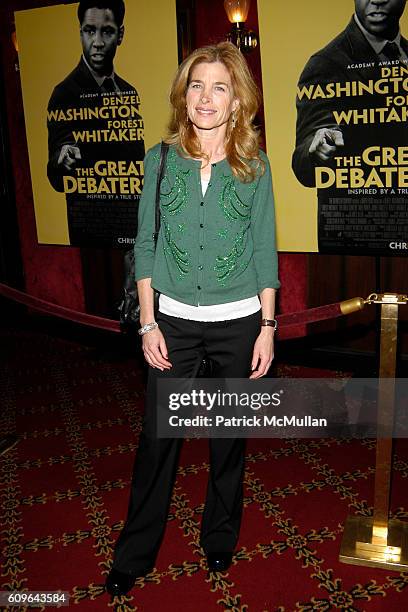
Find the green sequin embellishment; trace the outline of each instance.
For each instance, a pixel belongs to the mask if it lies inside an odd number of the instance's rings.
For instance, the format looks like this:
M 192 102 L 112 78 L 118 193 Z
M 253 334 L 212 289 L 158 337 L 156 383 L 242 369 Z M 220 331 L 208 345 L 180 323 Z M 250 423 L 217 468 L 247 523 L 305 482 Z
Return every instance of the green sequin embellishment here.
M 246 243 L 245 237 L 246 231 L 246 227 L 244 227 L 235 235 L 234 244 L 231 251 L 225 256 L 217 256 L 216 260 L 216 264 L 214 267 L 217 279 L 223 286 L 235 269 L 236 269 L 238 261 L 245 249 Z
M 162 209 L 172 215 L 180 213 L 184 208 L 187 202 L 187 185 L 186 178 L 190 175 L 191 171 L 190 169 L 184 171 L 179 168 L 175 160 L 175 154 L 172 150 L 169 154 L 166 166 L 166 173 L 162 182 L 160 194 L 160 202 Z M 173 175 L 174 179 L 173 185 L 171 188 L 168 175 Z M 166 183 L 169 185 L 169 191 L 164 191 Z
M 165 252 L 169 253 L 170 252 L 174 260 L 179 272 L 179 277 L 181 278 L 187 274 L 190 270 L 190 257 L 188 252 L 180 248 L 176 243 L 172 237 L 169 225 L 166 223 L 164 223 L 164 236 L 166 241 L 168 245 L 168 249 L 165 248 Z
M 225 182 L 224 186 L 221 192 L 219 203 L 227 219 L 244 221 L 250 218 L 251 208 L 250 206 L 241 200 L 236 191 L 236 189 L 234 177 L 225 175 L 222 177 Z
M 186 227 L 186 223 L 182 223 L 178 224 L 178 230 L 181 234 L 182 233 L 185 231 Z
M 218 236 L 223 239 L 226 239 L 228 236 L 228 230 L 227 228 L 223 228 L 218 231 Z

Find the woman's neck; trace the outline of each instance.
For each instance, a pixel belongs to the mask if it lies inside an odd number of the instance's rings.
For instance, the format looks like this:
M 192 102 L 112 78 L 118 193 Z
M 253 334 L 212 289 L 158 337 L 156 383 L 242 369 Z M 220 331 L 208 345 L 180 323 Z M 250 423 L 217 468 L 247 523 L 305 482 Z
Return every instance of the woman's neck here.
M 200 142 L 201 148 L 203 152 L 211 165 L 211 163 L 216 163 L 225 158 L 225 140 L 226 130 L 224 125 L 215 130 L 201 130 L 196 128 L 196 133 Z M 203 159 L 205 163 L 208 163 L 207 159 Z

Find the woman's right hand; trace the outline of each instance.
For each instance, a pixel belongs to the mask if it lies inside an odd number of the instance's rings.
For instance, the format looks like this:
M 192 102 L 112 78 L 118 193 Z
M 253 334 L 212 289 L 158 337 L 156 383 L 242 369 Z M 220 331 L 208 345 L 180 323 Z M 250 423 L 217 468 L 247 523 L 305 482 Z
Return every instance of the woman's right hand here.
M 170 369 L 172 365 L 168 359 L 168 355 L 166 343 L 163 335 L 159 328 L 157 328 L 148 332 L 142 336 L 142 346 L 145 358 L 148 364 L 152 367 L 157 368 L 163 371 L 165 369 Z

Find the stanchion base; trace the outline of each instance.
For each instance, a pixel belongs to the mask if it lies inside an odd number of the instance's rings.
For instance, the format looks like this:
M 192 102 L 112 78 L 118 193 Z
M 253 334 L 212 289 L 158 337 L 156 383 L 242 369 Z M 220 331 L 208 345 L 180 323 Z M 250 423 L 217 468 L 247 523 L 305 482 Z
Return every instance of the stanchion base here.
M 343 563 L 373 567 L 377 567 L 393 571 L 408 571 L 408 523 L 397 520 L 390 520 L 388 523 L 388 533 L 387 542 L 382 546 L 378 544 L 378 540 L 375 544 L 372 543 L 373 517 L 368 517 L 349 516 L 346 521 L 340 552 L 339 559 Z

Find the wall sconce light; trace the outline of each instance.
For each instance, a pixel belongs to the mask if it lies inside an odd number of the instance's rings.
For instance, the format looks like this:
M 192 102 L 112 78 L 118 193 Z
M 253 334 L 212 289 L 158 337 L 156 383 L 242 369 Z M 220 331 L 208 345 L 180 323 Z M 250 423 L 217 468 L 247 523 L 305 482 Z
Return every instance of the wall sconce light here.
M 17 39 L 16 32 L 14 29 L 11 34 L 11 40 L 14 48 L 17 54 L 19 51 L 18 43 Z
M 11 41 L 14 49 L 16 53 L 15 57 L 14 66 L 16 72 L 19 72 L 19 65 L 18 54 L 19 50 L 17 38 L 15 28 L 14 28 L 11 34 Z
M 226 39 L 234 44 L 244 53 L 248 53 L 257 47 L 258 43 L 258 39 L 257 35 L 254 31 L 245 29 L 245 22 L 248 15 L 250 4 L 250 0 L 224 0 L 224 7 L 229 20 L 233 25 Z

